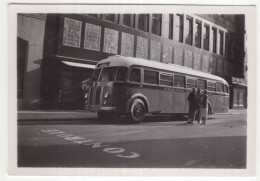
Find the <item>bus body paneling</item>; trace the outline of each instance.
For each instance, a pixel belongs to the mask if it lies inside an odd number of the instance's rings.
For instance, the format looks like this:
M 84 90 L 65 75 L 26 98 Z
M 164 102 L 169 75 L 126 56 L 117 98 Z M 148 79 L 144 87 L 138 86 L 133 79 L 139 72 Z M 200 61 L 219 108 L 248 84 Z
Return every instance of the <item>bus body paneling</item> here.
M 228 83 L 223 79 L 213 75 L 185 68 L 178 66 L 149 61 L 135 58 L 115 56 L 99 62 L 93 75 L 92 82 L 89 93 L 88 104 L 88 110 L 97 112 L 104 116 L 104 113 L 109 113 L 128 114 L 134 111 L 138 116 L 142 110 L 143 111 L 153 113 L 187 113 L 189 108 L 188 96 L 191 91 L 192 87 L 202 87 L 202 89 L 208 89 L 209 103 L 208 103 L 210 112 L 214 113 L 227 112 L 228 110 L 229 104 Z

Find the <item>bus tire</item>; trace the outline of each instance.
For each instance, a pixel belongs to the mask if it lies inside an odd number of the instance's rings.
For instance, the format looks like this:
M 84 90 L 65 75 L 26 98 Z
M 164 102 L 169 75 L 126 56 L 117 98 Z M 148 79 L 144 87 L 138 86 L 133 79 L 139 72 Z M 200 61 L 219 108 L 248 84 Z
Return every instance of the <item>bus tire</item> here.
M 139 123 L 143 121 L 145 116 L 146 110 L 145 104 L 144 103 L 141 99 L 135 98 L 132 102 L 130 106 L 128 117 L 133 123 Z

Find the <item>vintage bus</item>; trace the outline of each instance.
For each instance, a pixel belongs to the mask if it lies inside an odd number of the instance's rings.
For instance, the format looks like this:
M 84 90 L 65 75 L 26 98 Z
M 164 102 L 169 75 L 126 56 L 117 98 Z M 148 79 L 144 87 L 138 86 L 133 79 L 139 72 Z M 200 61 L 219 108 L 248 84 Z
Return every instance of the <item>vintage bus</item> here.
M 101 61 L 97 64 L 92 77 L 87 100 L 87 106 L 88 110 L 97 112 L 99 118 L 108 118 L 115 114 L 122 115 L 126 115 L 134 123 L 139 123 L 143 121 L 146 113 L 165 113 L 169 114 L 180 113 L 188 113 L 188 102 L 187 98 L 193 87 L 199 88 L 202 90 L 207 89 L 209 97 L 208 113 L 216 113 L 227 112 L 229 105 L 229 87 L 227 82 L 220 77 L 207 73 L 194 70 L 190 68 L 180 66 L 173 64 L 169 64 L 130 57 L 117 56 L 113 56 Z

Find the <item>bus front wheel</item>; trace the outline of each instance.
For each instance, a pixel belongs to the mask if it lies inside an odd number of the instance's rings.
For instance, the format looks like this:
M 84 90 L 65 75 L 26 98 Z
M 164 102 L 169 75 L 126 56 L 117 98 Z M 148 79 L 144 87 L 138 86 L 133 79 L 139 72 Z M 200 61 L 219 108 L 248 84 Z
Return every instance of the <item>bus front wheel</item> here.
M 131 104 L 128 117 L 130 118 L 133 123 L 139 123 L 143 121 L 145 116 L 145 106 L 144 102 L 140 99 L 137 98 L 133 100 Z

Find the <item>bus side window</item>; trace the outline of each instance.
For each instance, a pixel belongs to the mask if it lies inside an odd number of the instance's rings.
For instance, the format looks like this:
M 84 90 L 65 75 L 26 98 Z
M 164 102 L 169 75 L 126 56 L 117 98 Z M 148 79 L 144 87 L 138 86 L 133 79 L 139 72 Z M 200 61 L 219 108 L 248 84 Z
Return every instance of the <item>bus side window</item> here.
M 220 93 L 224 92 L 223 89 L 223 84 L 217 82 L 216 84 L 216 88 L 217 92 L 222 92 Z
M 187 88 L 190 88 L 197 87 L 197 79 L 193 78 L 188 78 L 187 76 Z
M 185 88 L 185 77 L 183 76 L 175 75 L 174 78 L 174 86 L 177 87 Z
M 226 85 L 224 85 L 224 93 L 228 93 L 228 86 Z
M 198 80 L 198 88 L 200 88 L 202 90 L 206 89 L 206 80 Z
M 159 73 L 155 71 L 145 70 L 144 71 L 144 83 L 153 84 L 158 85 L 159 83 Z
M 136 68 L 132 68 L 134 69 L 131 69 L 129 76 L 129 81 L 134 82 L 140 83 L 141 81 L 141 70 Z
M 174 75 L 170 74 L 161 73 L 160 76 L 160 85 L 163 85 L 172 87 L 173 85 L 173 76 Z
M 125 80 L 127 69 L 126 67 L 119 67 L 117 73 L 116 77 L 116 81 L 125 81 Z
M 207 90 L 210 91 L 215 92 L 216 90 L 216 83 L 214 82 L 208 82 L 207 85 Z

